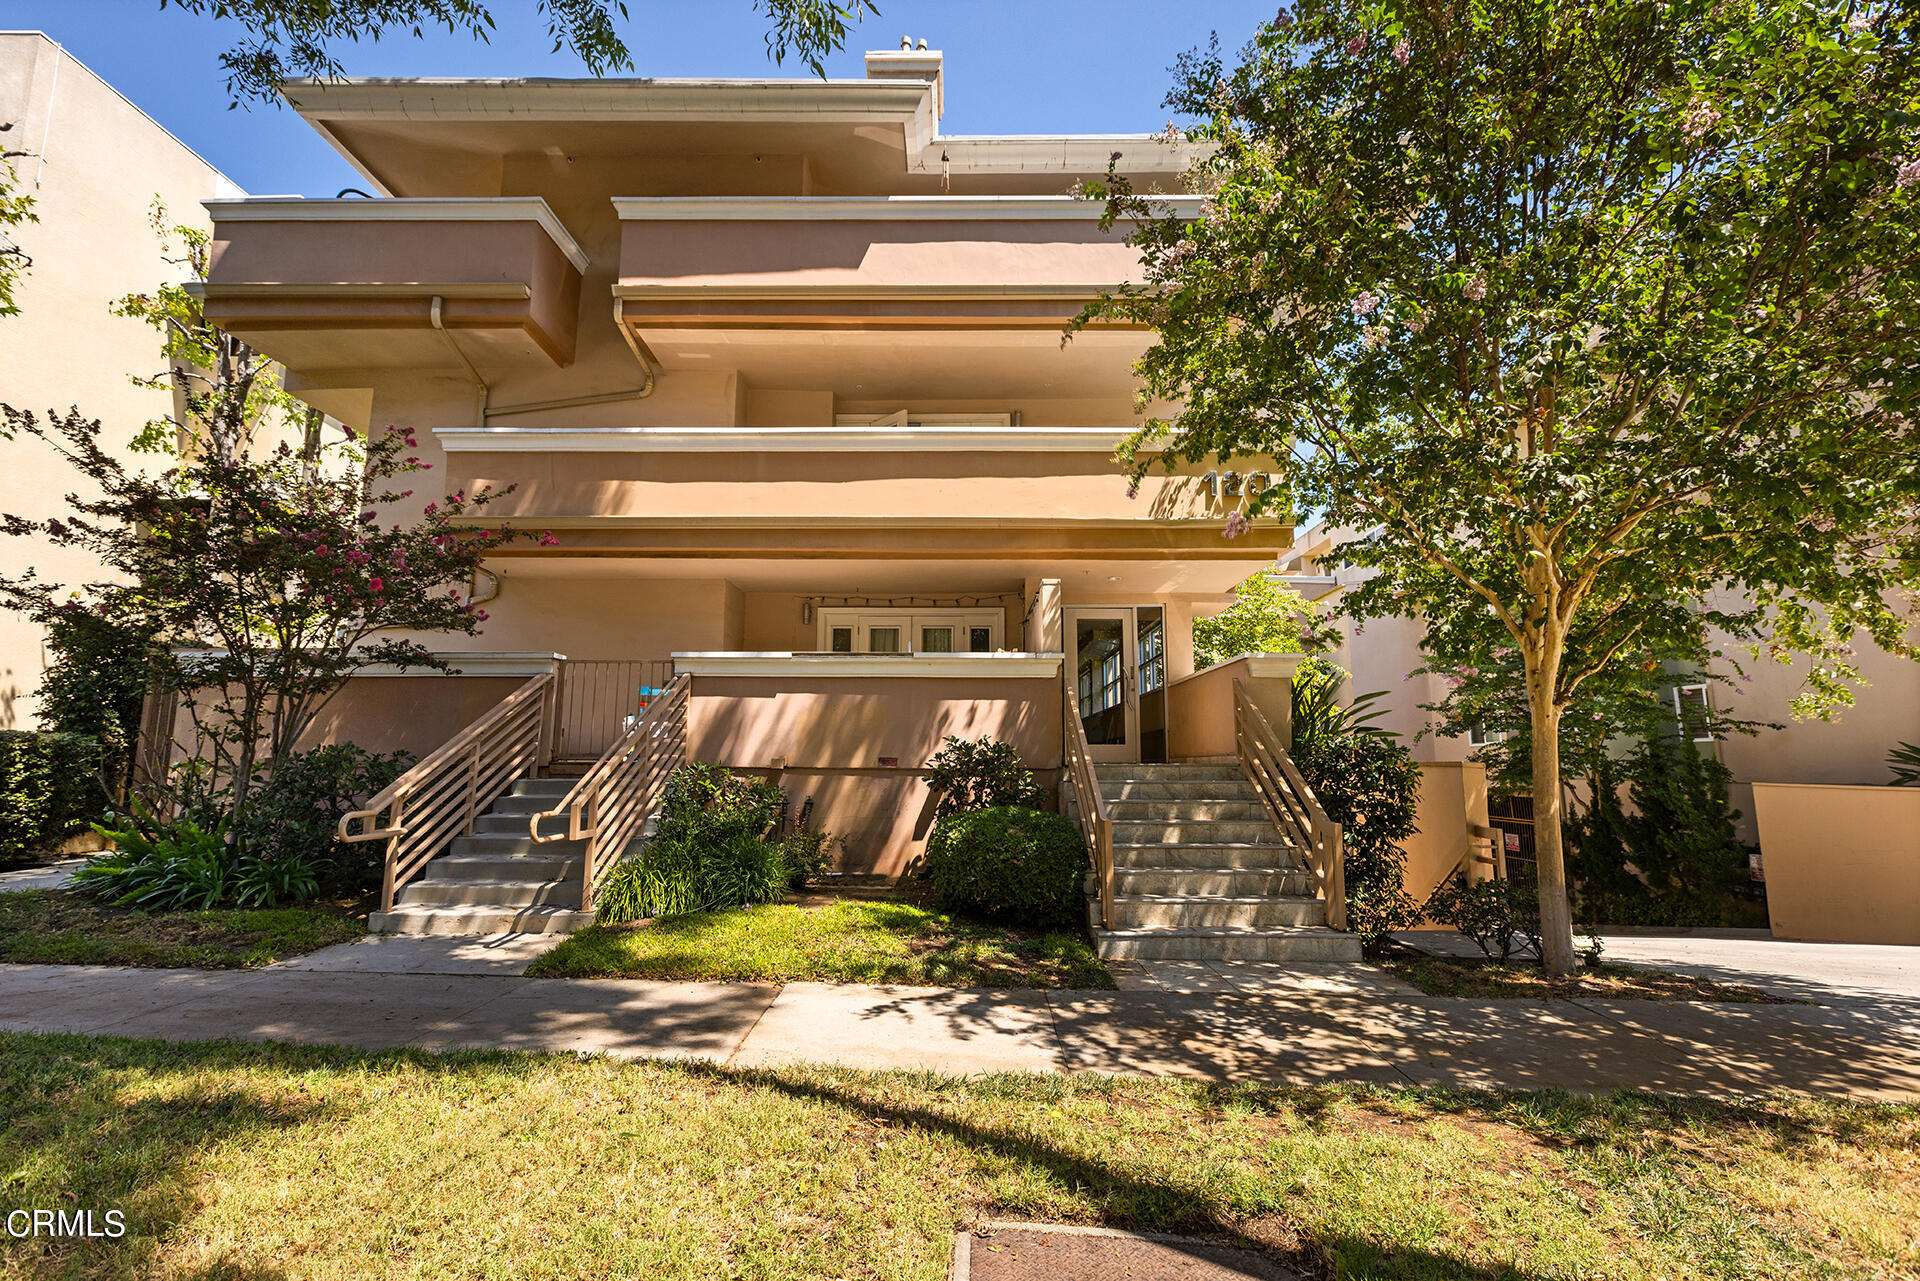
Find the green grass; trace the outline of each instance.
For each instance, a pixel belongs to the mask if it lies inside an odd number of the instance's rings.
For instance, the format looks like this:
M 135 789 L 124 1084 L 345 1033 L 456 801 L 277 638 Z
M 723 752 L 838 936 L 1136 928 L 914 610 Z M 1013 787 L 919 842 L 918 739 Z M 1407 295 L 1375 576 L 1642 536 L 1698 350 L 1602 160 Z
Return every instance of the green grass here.
M 1024 931 L 956 919 L 920 905 L 895 901 L 833 900 L 814 905 L 780 904 L 692 915 L 630 926 L 596 926 L 576 934 L 536 962 L 528 974 L 539 977 L 635 978 L 731 981 L 812 981 L 1033 988 L 1110 988 L 1114 984 L 1084 934 Z
M 446 1055 L 226 1043 L 190 1045 L 67 1036 L 0 1035 L 0 1208 L 120 1208 L 131 1229 L 122 1241 L 0 1240 L 0 1275 L 9 1278 L 579 1278 L 942 1278 L 953 1230 L 991 1218 L 1080 1223 L 1225 1237 L 1262 1247 L 1316 1277 L 1538 1281 L 1549 1278 L 1800 1278 L 1910 1276 L 1920 1265 L 1920 1106 L 1773 1098 L 1738 1104 L 1628 1093 L 1601 1096 L 1206 1084 L 1074 1076 L 955 1077 L 826 1069 L 731 1072 L 701 1066 L 497 1053 Z
M 150 912 L 106 906 L 67 890 L 34 890 L 0 894 L 0 962 L 234 969 L 264 965 L 358 937 L 365 932 L 364 921 L 350 915 L 343 904 L 313 904 L 275 909 Z
M 1505 963 L 1490 959 L 1437 957 L 1401 946 L 1376 959 L 1381 965 L 1429 995 L 1483 999 L 1636 999 L 1746 1003 L 1808 1004 L 1775 996 L 1758 989 L 1636 966 L 1608 965 L 1585 967 L 1564 978 L 1549 978 L 1534 961 Z

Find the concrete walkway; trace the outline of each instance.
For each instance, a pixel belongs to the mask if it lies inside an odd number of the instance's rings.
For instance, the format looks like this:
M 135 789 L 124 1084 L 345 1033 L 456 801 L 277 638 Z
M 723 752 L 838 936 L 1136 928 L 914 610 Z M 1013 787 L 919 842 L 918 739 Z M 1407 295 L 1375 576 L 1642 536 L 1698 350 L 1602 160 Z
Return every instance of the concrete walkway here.
M 63 1031 L 184 1040 L 232 1038 L 388 1048 L 499 1048 L 696 1059 L 739 1067 L 823 1061 L 861 1068 L 914 1068 L 963 1073 L 1016 1070 L 1109 1072 L 1224 1080 L 1428 1082 L 1470 1087 L 1604 1089 L 1620 1086 L 1715 1094 L 1757 1093 L 1780 1088 L 1858 1097 L 1920 1098 L 1920 1010 L 1904 1003 L 1813 1006 L 1459 1000 L 1383 993 L 955 990 L 802 983 L 788 985 L 531 979 L 495 973 L 390 973 L 318 966 L 309 960 L 238 973 L 67 966 L 0 966 L 0 1031 Z

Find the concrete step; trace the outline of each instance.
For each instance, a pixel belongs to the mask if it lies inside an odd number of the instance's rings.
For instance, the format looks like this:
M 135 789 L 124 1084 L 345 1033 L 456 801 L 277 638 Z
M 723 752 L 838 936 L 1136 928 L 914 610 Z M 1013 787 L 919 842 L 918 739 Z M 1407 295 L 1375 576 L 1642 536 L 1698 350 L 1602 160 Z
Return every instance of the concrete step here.
M 1250 929 L 1209 928 L 1176 930 L 1130 929 L 1093 931 L 1098 955 L 1107 960 L 1152 959 L 1358 962 L 1362 957 L 1359 937 L 1317 926 L 1254 928 Z
M 1173 764 L 1095 763 L 1094 768 L 1095 775 L 1103 784 L 1110 781 L 1169 782 L 1184 782 L 1240 779 L 1244 781 L 1244 775 L 1238 764 Z
M 528 836 L 531 814 L 543 811 L 501 812 L 497 810 L 475 818 L 474 834 Z M 550 819 L 542 824 L 542 831 L 565 831 L 565 819 Z
M 566 794 L 524 793 L 508 793 L 497 798 L 487 811 L 487 815 L 498 816 L 525 815 L 550 809 L 559 804 Z M 521 827 L 525 826 L 525 819 L 521 818 Z
M 1115 897 L 1113 927 L 1120 930 L 1185 930 L 1223 928 L 1254 929 L 1273 927 L 1322 926 L 1326 925 L 1325 903 L 1314 897 L 1232 897 L 1176 895 Z M 1091 923 L 1097 925 L 1097 914 Z
M 518 833 L 476 831 L 476 835 L 454 838 L 449 849 L 455 855 L 515 855 L 522 854 L 563 855 L 584 853 L 586 841 L 561 840 L 536 844 L 526 830 L 524 823 Z
M 1191 895 L 1237 898 L 1293 895 L 1312 896 L 1316 888 L 1314 875 L 1302 868 L 1288 866 L 1241 868 L 1148 868 L 1115 866 L 1114 887 L 1116 895 L 1139 896 Z
M 510 881 L 547 881 L 579 877 L 585 856 L 577 853 L 499 854 L 466 854 L 457 852 L 428 861 L 422 871 L 420 880 L 445 881 L 501 880 Z
M 1205 799 L 1153 800 L 1142 799 L 1112 800 L 1108 802 L 1108 817 L 1116 823 L 1153 820 L 1176 821 L 1234 820 L 1266 820 L 1266 811 L 1257 798 L 1215 798 Z
M 1301 862 L 1299 854 L 1289 845 L 1274 843 L 1199 841 L 1180 844 L 1121 842 L 1116 834 L 1114 857 L 1116 868 L 1184 869 L 1191 868 L 1265 868 Z
M 403 887 L 398 897 L 397 906 L 511 905 L 518 907 L 549 906 L 575 908 L 579 907 L 580 883 L 577 876 L 547 880 L 476 878 L 441 878 L 416 880 Z
M 1284 839 L 1270 819 L 1263 817 L 1259 819 L 1114 821 L 1112 838 L 1116 843 L 1135 844 L 1201 844 L 1237 843 L 1279 845 Z
M 1258 801 L 1258 795 L 1250 782 L 1238 777 L 1223 779 L 1201 779 L 1189 781 L 1152 781 L 1117 779 L 1102 779 L 1099 788 L 1110 804 L 1121 801 L 1213 799 L 1222 798 Z
M 475 905 L 435 907 L 398 905 L 392 910 L 369 913 L 368 928 L 373 933 L 428 935 L 485 935 L 503 933 L 568 933 L 594 924 L 594 913 L 549 906 Z
M 558 799 L 566 795 L 578 780 L 571 777 L 562 778 L 523 778 L 516 781 L 511 790 L 511 794 L 517 796 L 538 796 Z

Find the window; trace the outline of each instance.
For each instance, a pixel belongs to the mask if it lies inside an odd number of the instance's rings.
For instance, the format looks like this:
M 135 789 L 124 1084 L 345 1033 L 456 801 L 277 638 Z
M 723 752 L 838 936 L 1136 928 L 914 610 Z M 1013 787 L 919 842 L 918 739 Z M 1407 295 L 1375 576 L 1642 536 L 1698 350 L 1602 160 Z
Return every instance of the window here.
M 1141 621 L 1137 639 L 1137 657 L 1140 693 L 1145 694 L 1161 688 L 1165 682 L 1164 629 L 1159 619 Z
M 1714 741 L 1708 685 L 1704 683 L 1678 685 L 1673 692 L 1678 729 L 1682 737 L 1697 743 Z
M 945 654 L 959 652 L 989 653 L 998 647 L 1005 613 L 999 609 L 894 607 L 876 609 L 835 607 L 817 612 L 821 648 L 832 653 L 863 654 Z
M 1468 729 L 1468 739 L 1470 747 L 1480 747 L 1505 742 L 1508 736 L 1505 731 L 1489 731 L 1482 725 L 1474 725 Z

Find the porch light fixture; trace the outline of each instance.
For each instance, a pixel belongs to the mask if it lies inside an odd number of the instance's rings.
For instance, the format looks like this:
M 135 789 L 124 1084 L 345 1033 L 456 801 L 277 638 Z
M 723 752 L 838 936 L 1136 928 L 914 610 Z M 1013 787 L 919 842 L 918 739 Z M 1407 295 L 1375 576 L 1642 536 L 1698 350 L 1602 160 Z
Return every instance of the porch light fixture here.
M 801 609 L 801 621 L 803 625 L 809 625 L 813 622 L 814 616 L 814 608 L 811 600 L 804 600 Z

